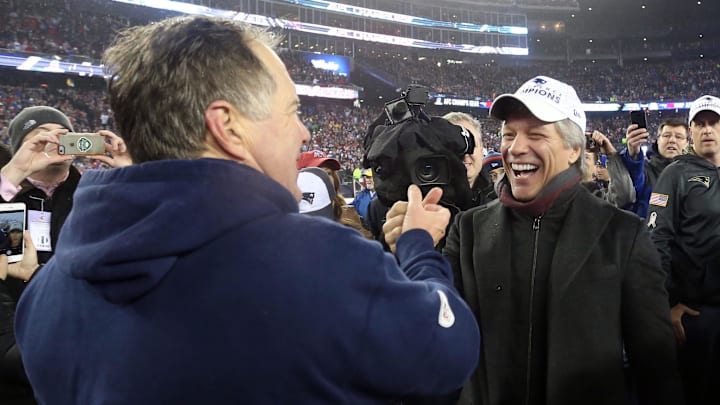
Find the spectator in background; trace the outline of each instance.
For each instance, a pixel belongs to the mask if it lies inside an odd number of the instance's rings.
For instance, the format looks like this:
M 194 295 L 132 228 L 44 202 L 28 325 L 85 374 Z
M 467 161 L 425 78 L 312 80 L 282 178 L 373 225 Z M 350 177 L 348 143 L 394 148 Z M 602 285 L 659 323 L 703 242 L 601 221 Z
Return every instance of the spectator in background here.
M 636 192 L 629 174 L 616 150 L 608 138 L 599 131 L 595 130 L 590 134 L 586 134 L 587 140 L 587 145 L 584 155 L 587 170 L 582 182 L 589 191 L 598 197 L 620 208 L 624 209 L 634 203 L 636 199 Z
M 13 156 L 0 170 L 0 195 L 4 202 L 23 202 L 27 207 L 28 228 L 37 248 L 37 259 L 41 266 L 47 263 L 55 251 L 59 234 L 73 205 L 73 196 L 81 175 L 72 165 L 73 156 L 58 155 L 57 148 L 59 137 L 73 129 L 67 116 L 60 111 L 51 107 L 37 106 L 23 109 L 10 123 L 9 132 Z M 100 133 L 111 141 L 105 148 L 112 156 L 96 156 L 95 158 L 114 165 L 126 165 L 131 163 L 122 139 L 107 130 Z M 27 278 L 23 279 L 8 277 L 3 283 L 12 304 L 12 314 L 26 286 Z M 33 403 L 33 395 L 27 380 L 17 379 L 18 392 L 25 392 L 25 402 Z M 22 370 L 22 365 L 18 355 L 7 366 Z M 11 327 L 13 317 L 8 317 L 0 327 Z M 25 274 L 29 278 L 33 273 Z
M 624 381 L 623 350 L 624 342 L 638 389 L 640 404 L 675 405 L 682 403 L 663 272 L 645 225 L 639 218 L 592 196 L 579 182 L 585 169 L 583 159 L 586 119 L 574 88 L 548 77 L 538 76 L 522 85 L 515 94 L 500 95 L 493 103 L 490 114 L 503 122 L 501 150 L 506 173 L 497 186 L 499 201 L 459 213 L 449 233 L 443 252 L 453 265 L 456 286 L 475 314 L 484 337 L 479 366 L 462 392 L 460 404 L 491 404 L 614 405 L 626 403 L 629 395 Z M 384 234 L 395 235 L 403 217 L 403 205 L 398 203 L 389 211 Z
M 493 185 L 490 181 L 481 171 L 483 163 L 483 145 L 481 136 L 482 130 L 480 122 L 469 114 L 460 112 L 452 112 L 444 115 L 443 118 L 454 124 L 462 126 L 470 132 L 474 138 L 475 143 L 475 147 L 473 151 L 464 155 L 463 162 L 467 171 L 467 178 L 472 191 L 473 201 L 475 206 L 481 205 L 489 202 L 488 198 L 491 194 L 493 190 Z
M 302 152 L 297 164 L 298 169 L 302 169 L 316 167 L 322 169 L 327 173 L 334 188 L 332 199 L 332 206 L 333 214 L 332 219 L 343 224 L 359 231 L 366 237 L 371 238 L 371 235 L 364 227 L 361 219 L 353 206 L 347 204 L 341 193 L 340 182 L 338 171 L 341 166 L 338 160 L 333 158 L 329 158 L 324 152 L 317 150 Z
M 720 177 L 717 172 L 720 165 L 720 99 L 712 96 L 703 96 L 692 103 L 689 118 L 689 125 L 693 143 L 692 148 L 688 154 L 680 155 L 662 171 L 654 186 L 650 199 L 648 225 L 651 229 L 652 237 L 660 254 L 663 268 L 668 275 L 667 286 L 669 290 L 672 320 L 679 347 L 680 367 L 687 405 L 708 405 L 720 403 L 720 292 Z M 682 137 L 673 135 L 668 143 L 681 144 Z
M 17 298 L 7 283 L 13 279 L 29 280 L 38 268 L 37 255 L 28 230 L 23 233 L 25 246 L 23 258 L 20 262 L 8 264 L 8 256 L 0 253 L 0 397 L 5 405 L 32 405 L 36 404 L 31 387 L 27 379 L 23 366 L 19 350 L 16 344 L 14 332 L 14 321 Z
M 377 198 L 377 194 L 374 187 L 373 173 L 371 169 L 362 169 L 361 174 L 360 181 L 362 188 L 355 196 L 351 204 L 354 207 L 361 218 L 365 222 L 368 213 L 368 209 L 371 201 Z
M 448 392 L 461 386 L 475 367 L 480 337 L 472 314 L 453 289 L 449 265 L 433 248 L 449 220 L 449 212 L 437 205 L 443 191 L 436 189 L 423 200 L 417 187 L 409 187 L 409 209 L 396 259 L 345 226 L 298 214 L 297 157 L 310 135 L 298 116 L 299 103 L 293 82 L 273 48 L 279 39 L 263 30 L 227 19 L 183 16 L 123 31 L 105 56 L 105 64 L 114 75 L 107 86 L 116 123 L 136 164 L 121 169 L 86 173 L 74 196 L 77 209 L 69 215 L 55 258 L 29 284 L 17 313 L 17 336 L 26 369 L 39 401 L 46 404 L 101 403 L 313 403 L 320 402 L 383 403 L 409 392 L 424 393 Z M 193 353 L 189 363 L 177 353 Z
M 502 160 L 502 155 L 497 152 L 489 152 L 483 160 L 482 173 L 489 178 L 493 187 L 488 192 L 485 198 L 487 202 L 497 199 L 497 195 L 495 191 L 494 187 L 497 182 L 505 173 L 505 171 Z
M 302 197 L 299 203 L 299 213 L 304 214 L 323 217 L 332 221 L 336 221 L 340 218 L 336 214 L 336 210 L 333 203 L 337 195 L 329 175 L 323 169 L 316 167 L 310 167 L 299 170 L 297 184 L 302 193 Z
M 658 137 L 656 142 L 651 144 L 651 150 L 646 154 L 642 148 L 649 140 L 649 133 L 646 128 L 638 128 L 638 124 L 633 124 L 628 127 L 626 132 L 627 146 L 620 154 L 631 177 L 636 193 L 635 203 L 630 206 L 630 210 L 634 212 L 643 218 L 647 218 L 649 200 L 653 187 L 663 170 L 677 157 L 683 154 L 688 145 L 688 125 L 681 118 L 672 118 L 662 122 L 658 129 Z
M 309 167 L 313 167 L 328 168 L 336 171 L 341 169 L 341 164 L 337 159 L 327 156 L 327 154 L 319 150 L 311 150 L 313 151 L 302 152 L 297 162 L 297 168 L 298 170 Z

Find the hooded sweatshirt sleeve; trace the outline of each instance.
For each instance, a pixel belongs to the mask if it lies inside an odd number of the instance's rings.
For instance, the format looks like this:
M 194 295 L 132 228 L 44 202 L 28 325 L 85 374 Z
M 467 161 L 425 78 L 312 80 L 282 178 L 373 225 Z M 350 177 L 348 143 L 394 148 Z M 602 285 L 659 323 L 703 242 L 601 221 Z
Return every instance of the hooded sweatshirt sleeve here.
M 651 232 L 652 239 L 660 255 L 662 267 L 668 277 L 666 286 L 670 295 L 670 302 L 673 306 L 681 299 L 678 295 L 679 291 L 673 279 L 671 246 L 676 235 L 678 225 L 675 218 L 679 218 L 679 213 L 682 202 L 678 193 L 678 181 L 680 177 L 680 166 L 670 165 L 660 176 L 651 194 L 649 206 L 648 226 Z
M 428 233 L 422 230 L 412 230 L 402 234 L 397 243 L 397 255 L 403 273 L 397 272 L 394 257 L 384 254 L 382 266 L 386 268 L 386 279 L 376 290 L 368 310 L 365 347 L 358 351 L 357 362 L 358 374 L 367 376 L 373 380 L 367 383 L 386 392 L 416 395 L 446 393 L 460 388 L 473 372 L 477 364 L 480 344 L 479 330 L 473 315 L 452 286 L 452 273 L 448 262 L 434 249 L 432 239 Z

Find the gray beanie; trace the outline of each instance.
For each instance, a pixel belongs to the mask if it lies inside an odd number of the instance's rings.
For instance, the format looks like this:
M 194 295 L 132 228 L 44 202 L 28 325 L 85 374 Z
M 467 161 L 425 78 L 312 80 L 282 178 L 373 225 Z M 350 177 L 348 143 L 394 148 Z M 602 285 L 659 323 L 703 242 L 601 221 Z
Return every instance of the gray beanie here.
M 23 109 L 10 123 L 8 132 L 10 140 L 11 148 L 13 155 L 20 148 L 26 135 L 36 128 L 47 123 L 53 123 L 61 125 L 72 132 L 73 128 L 67 116 L 55 108 L 43 106 L 36 106 Z

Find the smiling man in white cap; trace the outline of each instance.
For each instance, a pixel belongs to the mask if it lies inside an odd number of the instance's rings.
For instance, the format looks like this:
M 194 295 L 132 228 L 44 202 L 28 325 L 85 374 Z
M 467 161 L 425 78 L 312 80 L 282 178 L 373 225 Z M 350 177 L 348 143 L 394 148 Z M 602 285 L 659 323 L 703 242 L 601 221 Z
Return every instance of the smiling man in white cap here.
M 546 76 L 538 76 L 525 83 L 513 94 L 500 95 L 493 103 L 490 116 L 503 121 L 501 150 L 506 176 L 497 183 L 498 201 L 458 214 L 447 238 L 444 253 L 453 264 L 456 286 L 475 314 L 484 337 L 478 369 L 463 390 L 460 404 L 495 404 L 612 405 L 625 403 L 628 397 L 623 366 L 623 342 L 630 358 L 632 375 L 642 404 L 681 404 L 672 331 L 662 269 L 643 221 L 591 195 L 580 183 L 584 167 L 585 130 L 586 120 L 579 97 L 571 86 Z
M 687 404 L 720 404 L 720 389 L 716 386 L 720 378 L 720 262 L 720 188 L 718 172 L 720 165 L 720 98 L 707 95 L 694 100 L 690 110 L 689 123 L 693 144 L 689 153 L 680 156 L 662 171 L 650 197 L 648 222 L 654 242 L 660 254 L 663 268 L 669 276 L 667 284 L 669 290 L 672 321 L 680 348 L 679 352 L 680 368 Z

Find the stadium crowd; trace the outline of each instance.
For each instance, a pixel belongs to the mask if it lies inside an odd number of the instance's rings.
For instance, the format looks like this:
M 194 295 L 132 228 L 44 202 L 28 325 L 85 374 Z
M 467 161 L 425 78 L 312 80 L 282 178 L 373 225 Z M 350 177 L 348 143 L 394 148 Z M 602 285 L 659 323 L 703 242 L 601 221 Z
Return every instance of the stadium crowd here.
M 302 115 L 303 121 L 310 131 L 312 139 L 307 149 L 320 150 L 340 161 L 347 174 L 354 169 L 362 166 L 362 149 L 363 139 L 369 126 L 382 110 L 380 105 L 364 104 L 359 107 L 352 106 L 346 102 L 335 102 L 325 99 L 320 102 L 307 97 L 303 100 Z M 66 86 L 57 88 L 39 83 L 20 86 L 6 83 L 0 85 L 0 139 L 4 143 L 9 143 L 7 129 L 10 121 L 18 111 L 25 107 L 39 105 L 52 106 L 66 112 L 77 132 L 92 132 L 102 129 L 113 129 L 110 110 L 104 89 L 78 89 Z M 588 127 L 603 133 L 620 149 L 629 120 L 627 112 L 617 113 L 589 113 Z M 490 151 L 499 151 L 499 123 L 488 118 L 486 110 L 477 110 L 472 112 L 482 123 L 484 145 Z M 648 123 L 656 125 L 664 119 L 676 116 L 682 116 L 683 112 L 667 111 L 654 111 L 648 113 Z M 441 115 L 430 106 L 427 107 L 428 113 Z M 80 160 L 79 164 L 84 168 L 84 162 Z
M 691 100 L 703 94 L 715 94 L 719 89 L 720 77 L 719 60 L 699 59 L 687 61 L 664 61 L 660 63 L 636 63 L 620 66 L 610 63 L 594 63 L 586 61 L 569 64 L 562 62 L 535 63 L 524 66 L 507 66 L 490 63 L 484 65 L 461 63 L 449 63 L 445 60 L 426 58 L 422 60 L 412 59 L 401 54 L 384 53 L 358 57 L 358 61 L 365 66 L 377 66 L 401 83 L 414 83 L 426 86 L 438 93 L 470 98 L 478 97 L 484 100 L 490 100 L 509 89 L 517 87 L 528 78 L 541 71 L 553 77 L 564 77 L 575 87 L 581 99 L 586 102 L 605 101 L 636 102 L 666 100 Z
M 7 145 L 2 175 L 4 201 L 23 201 L 44 219 L 45 208 L 62 222 L 43 228 L 54 244 L 38 258 L 27 232 L 28 258 L 10 270 L 6 259 L 0 266 L 23 297 L 4 336 L 17 337 L 17 345 L 39 403 L 117 392 L 126 398 L 163 398 L 165 389 L 190 403 L 227 395 L 238 382 L 248 385 L 232 393 L 254 404 L 269 398 L 351 398 L 404 400 L 406 395 L 448 395 L 469 404 L 497 392 L 510 403 L 605 404 L 623 403 L 682 404 L 681 394 L 703 405 L 714 387 L 698 377 L 718 375 L 715 347 L 685 336 L 718 341 L 720 320 L 718 278 L 685 280 L 683 271 L 714 275 L 720 260 L 715 252 L 690 246 L 700 234 L 703 247 L 717 244 L 720 99 L 705 94 L 720 94 L 717 60 L 676 61 L 664 64 L 538 63 L 525 65 L 471 64 L 405 57 L 356 58 L 357 65 L 390 75 L 398 83 L 423 85 L 438 93 L 494 101 L 491 110 L 475 109 L 466 114 L 430 104 L 424 109 L 432 116 L 447 114 L 408 136 L 364 138 L 383 111 L 380 100 L 332 100 L 297 96 L 293 82 L 323 86 L 352 86 L 352 80 L 311 66 L 303 51 L 283 50 L 275 57 L 270 38 L 232 21 L 194 17 L 147 25 L 108 45 L 114 30 L 136 23 L 128 19 L 79 14 L 83 22 L 74 19 L 73 0 L 50 4 L 50 0 L 4 0 L 0 46 L 15 52 L 95 58 L 106 49 L 114 80 L 80 78 L 7 70 L 0 78 L 0 141 Z M 416 150 L 440 144 L 463 147 L 462 164 L 436 155 L 412 162 L 443 191 L 405 187 L 393 201 L 384 201 L 397 171 L 362 168 L 363 146 L 374 141 L 382 159 L 411 157 Z M 298 205 L 328 203 L 322 211 L 337 221 L 347 207 L 337 179 L 357 173 L 368 199 L 357 212 L 357 229 L 365 227 L 396 257 L 388 255 L 366 235 L 298 215 Z M 178 341 L 197 352 L 194 367 L 178 368 L 152 386 L 91 384 L 80 379 L 62 384 L 50 376 L 72 376 L 75 362 L 96 365 L 117 381 L 146 380 L 176 361 Z M 294 388 L 278 394 L 275 386 L 258 386 L 211 344 L 196 344 L 211 334 L 231 331 L 226 340 L 256 340 L 239 348 L 267 375 L 283 377 L 278 386 Z M 691 111 L 647 111 L 647 128 L 631 126 L 628 112 L 582 112 L 583 102 L 693 101 Z M 69 158 L 53 148 L 67 132 L 98 132 L 106 141 L 94 160 Z M 222 314 L 206 315 L 217 296 L 229 307 L 254 294 L 269 305 L 244 319 L 252 328 Z M 434 364 L 420 371 L 413 361 L 459 359 L 458 376 L 435 386 L 419 384 L 411 374 L 426 371 L 428 378 L 447 378 Z M 200 381 L 225 362 L 230 378 L 205 392 L 176 381 Z M 205 264 L 208 287 L 198 286 L 196 303 L 177 299 L 176 289 L 197 285 L 197 268 Z M 386 387 L 391 378 L 377 378 L 380 371 L 410 379 L 409 387 Z M 397 351 L 401 373 L 383 364 L 385 347 Z M 322 357 L 330 347 L 332 366 L 308 367 L 306 359 Z M 432 317 L 397 331 L 418 308 Z M 365 335 L 384 330 L 363 353 L 364 343 L 342 346 Z M 316 177 L 312 191 L 301 187 L 297 170 Z M 100 257 L 77 259 L 77 249 L 90 244 Z M 100 345 L 75 351 L 76 335 Z M 322 327 L 333 344 L 319 348 L 316 334 Z M 678 352 L 687 362 L 677 370 L 676 343 L 694 350 Z M 433 332 L 409 344 L 396 336 L 416 336 L 428 328 Z M 86 320 L 111 325 L 86 334 Z M 373 360 L 366 368 L 347 369 L 343 355 L 352 363 Z M 471 147 L 479 132 L 488 155 Z M 677 202 L 700 192 L 702 205 Z M 314 165 L 300 167 L 298 147 Z M 656 178 L 644 175 L 649 164 L 663 174 Z M 326 301 L 308 310 L 299 307 L 319 298 Z M 183 332 L 168 335 L 157 320 Z M 78 394 L 72 385 L 89 387 L 97 392 Z M 297 348 L 286 343 L 293 331 L 299 336 Z M 283 370 L 295 357 L 299 372 Z M 488 169 L 499 170 L 497 183 L 489 180 Z M 693 238 L 671 229 L 677 221 Z M 31 272 L 12 275 L 31 260 Z M 440 356 L 425 356 L 427 341 Z M 283 242 L 282 259 L 270 242 Z M 414 311 L 398 310 L 398 297 Z M 279 322 L 267 322 L 278 314 L 290 314 Z M 192 207 L 207 209 L 202 215 L 193 216 Z M 125 237 L 140 226 L 137 240 Z M 643 202 L 643 213 L 627 204 Z M 333 323 L 324 313 L 344 316 Z M 710 264 L 689 263 L 690 255 Z M 241 262 L 246 273 L 231 272 Z M 45 329 L 66 333 L 58 339 Z M 47 359 L 58 360 L 48 373 Z M 316 323 L 297 328 L 303 319 Z M 104 27 L 108 35 L 92 36 Z M 52 309 L 64 315 L 59 323 Z
M 438 57 L 419 60 L 398 52 L 378 51 L 356 53 L 355 62 L 397 83 L 422 84 L 437 93 L 488 100 L 519 86 L 526 79 L 540 72 L 553 77 L 562 77 L 577 90 L 580 98 L 586 102 L 599 101 L 627 101 L 690 100 L 702 94 L 717 94 L 720 80 L 717 60 L 695 60 L 658 64 L 636 63 L 621 67 L 614 64 L 581 62 L 571 64 L 555 62 L 536 63 L 526 66 L 502 66 L 495 63 L 478 64 L 450 63 Z M 0 47 L 13 52 L 37 53 L 62 57 L 79 57 L 97 60 L 116 30 L 139 21 L 107 12 L 109 2 L 94 0 L 94 6 L 78 9 L 76 0 L 53 1 L 41 0 L 8 0 L 0 3 Z M 381 110 L 381 106 L 369 103 L 359 109 L 326 101 L 319 103 L 304 99 L 303 117 L 313 136 L 312 147 L 339 159 L 347 170 L 360 166 L 362 138 L 368 125 Z M 89 130 L 106 127 L 109 109 L 103 90 L 77 90 L 70 87 L 50 89 L 36 83 L 23 86 L 8 84 L 0 86 L 2 131 L 0 137 L 7 143 L 6 127 L 11 117 L 25 105 L 52 105 L 67 113 L 78 129 Z M 306 60 L 307 52 L 287 50 L 279 53 L 295 83 L 342 86 L 351 84 L 350 78 L 313 67 Z M 590 115 L 589 127 L 605 133 L 614 144 L 621 148 L 627 120 L 627 114 L 595 113 Z M 488 150 L 499 150 L 498 123 L 485 119 L 483 110 L 476 113 L 483 123 L 483 138 Z M 658 122 L 677 113 L 663 112 L 649 118 L 650 122 Z M 212 7 L 228 6 L 222 2 L 213 2 Z

